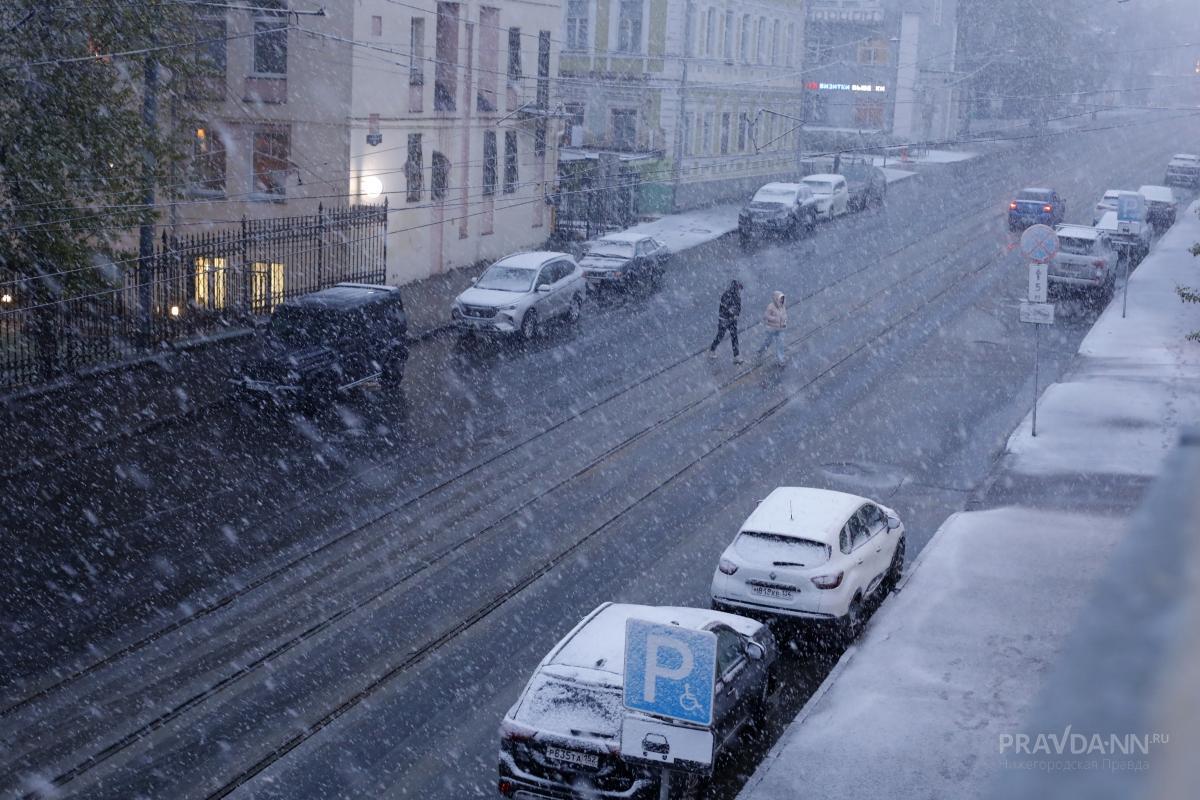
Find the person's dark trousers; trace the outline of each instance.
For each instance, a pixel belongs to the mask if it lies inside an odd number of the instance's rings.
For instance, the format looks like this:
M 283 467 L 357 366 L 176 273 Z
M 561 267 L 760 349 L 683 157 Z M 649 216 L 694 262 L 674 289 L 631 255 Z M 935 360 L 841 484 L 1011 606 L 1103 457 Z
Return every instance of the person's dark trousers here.
M 715 351 L 720 343 L 724 338 L 725 334 L 729 333 L 733 354 L 735 358 L 739 356 L 739 351 L 737 319 L 718 319 L 718 331 L 710 347 L 710 351 Z

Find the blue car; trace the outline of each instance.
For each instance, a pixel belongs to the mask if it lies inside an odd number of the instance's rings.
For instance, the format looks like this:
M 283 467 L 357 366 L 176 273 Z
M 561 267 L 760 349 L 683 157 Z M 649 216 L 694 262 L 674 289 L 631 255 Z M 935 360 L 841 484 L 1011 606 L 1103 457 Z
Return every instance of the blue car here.
M 1054 190 L 1045 188 L 1025 188 L 1018 192 L 1014 200 L 1010 202 L 1008 216 L 1009 229 L 1014 231 L 1023 229 L 1035 224 L 1042 224 L 1054 227 L 1064 221 L 1066 208 L 1065 202 Z

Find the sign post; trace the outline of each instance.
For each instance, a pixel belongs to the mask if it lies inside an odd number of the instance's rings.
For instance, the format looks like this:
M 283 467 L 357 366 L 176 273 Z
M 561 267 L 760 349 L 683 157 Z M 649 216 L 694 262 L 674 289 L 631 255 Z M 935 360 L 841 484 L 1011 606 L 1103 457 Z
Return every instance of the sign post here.
M 1019 314 L 1021 322 L 1034 325 L 1034 386 L 1032 420 L 1032 436 L 1037 437 L 1037 407 L 1040 379 L 1040 326 L 1054 324 L 1054 304 L 1047 303 L 1048 295 L 1048 264 L 1058 252 L 1059 242 L 1056 232 L 1047 225 L 1033 225 L 1024 232 L 1021 239 L 1021 250 L 1029 261 L 1028 301 L 1020 304 Z
M 659 800 L 666 800 L 670 793 L 672 771 L 711 772 L 714 744 L 713 727 L 717 639 L 715 633 L 629 618 L 626 624 L 624 706 L 636 714 L 627 714 L 622 724 L 621 755 L 624 760 L 663 766 Z

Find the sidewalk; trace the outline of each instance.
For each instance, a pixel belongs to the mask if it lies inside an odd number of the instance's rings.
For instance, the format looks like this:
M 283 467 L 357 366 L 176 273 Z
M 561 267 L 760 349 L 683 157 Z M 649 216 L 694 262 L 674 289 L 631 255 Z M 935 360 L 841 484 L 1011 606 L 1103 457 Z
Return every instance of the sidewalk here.
M 1196 203 L 1130 277 L 1128 316 L 1122 320 L 1119 293 L 1086 337 L 1068 374 L 1042 394 L 1036 439 L 1028 417 L 1013 433 L 980 501 L 1000 508 L 955 514 L 942 526 L 910 569 L 899 594 L 888 601 L 780 739 L 739 796 L 744 800 L 779 800 L 798 796 L 878 798 L 1015 796 L 994 787 L 1016 786 L 1030 797 L 1060 796 L 1044 787 L 1118 785 L 1105 796 L 1130 797 L 1128 756 L 1092 752 L 1087 762 L 1074 763 L 1072 751 L 1038 749 L 1038 735 L 1047 748 L 1069 723 L 1085 737 L 1136 734 L 1152 731 L 1084 727 L 1099 718 L 1078 709 L 1137 703 L 1144 721 L 1161 701 L 1146 680 L 1089 684 L 1116 655 L 1146 650 L 1132 640 L 1152 629 L 1159 642 L 1181 640 L 1196 644 L 1195 619 L 1164 604 L 1134 603 L 1140 615 L 1110 611 L 1107 607 L 1153 591 L 1194 608 L 1200 596 L 1196 578 L 1141 588 L 1144 573 L 1129 547 L 1139 547 L 1169 564 L 1194 563 L 1200 550 L 1200 522 L 1176 515 L 1170 535 L 1156 540 L 1140 511 L 1138 537 L 1126 534 L 1130 517 L 1186 426 L 1200 421 L 1200 345 L 1183 337 L 1200 326 L 1200 306 L 1181 304 L 1174 287 L 1200 284 L 1200 261 L 1187 251 L 1200 237 Z M 1077 639 L 1081 619 L 1118 641 L 1058 671 L 1053 689 L 1046 690 L 1047 675 Z M 1182 740 L 1156 754 L 1138 755 L 1137 774 L 1173 763 L 1195 771 Z M 1073 711 L 1049 727 L 1037 713 L 1074 688 Z M 1159 671 L 1195 676 L 1197 655 L 1190 662 L 1154 664 Z M 1054 783 L 1036 783 L 1049 772 Z

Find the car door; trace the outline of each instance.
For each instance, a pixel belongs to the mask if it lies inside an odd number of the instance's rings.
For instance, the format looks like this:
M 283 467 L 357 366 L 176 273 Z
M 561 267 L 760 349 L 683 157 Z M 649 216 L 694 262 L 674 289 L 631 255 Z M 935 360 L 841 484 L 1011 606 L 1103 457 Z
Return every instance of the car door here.
M 882 509 L 871 503 L 866 503 L 856 513 L 867 533 L 866 554 L 870 564 L 869 579 L 866 590 L 868 592 L 874 591 L 882 580 L 890 563 L 894 548 L 887 525 L 887 519 Z
M 535 298 L 533 304 L 540 319 L 548 319 L 556 313 L 555 306 L 556 300 L 554 296 L 554 276 L 556 272 L 554 265 L 555 261 L 542 266 L 534 283 Z
M 552 264 L 554 281 L 552 294 L 555 302 L 555 313 L 564 315 L 568 311 L 575 289 L 574 282 L 574 264 L 568 261 L 560 259 Z
M 717 680 L 714 698 L 714 733 L 718 748 L 735 734 L 746 713 L 746 703 L 753 698 L 747 696 L 747 672 L 750 662 L 745 652 L 745 645 L 742 637 L 729 627 L 721 625 L 711 629 L 717 635 Z
M 836 191 L 842 215 L 849 212 L 849 198 L 847 182 L 844 179 L 840 179 L 836 185 Z
M 870 531 L 864 524 L 859 514 L 855 512 L 848 520 L 845 527 L 850 543 L 850 552 L 847 572 L 852 586 L 865 597 L 873 577 L 875 553 L 870 545 Z

